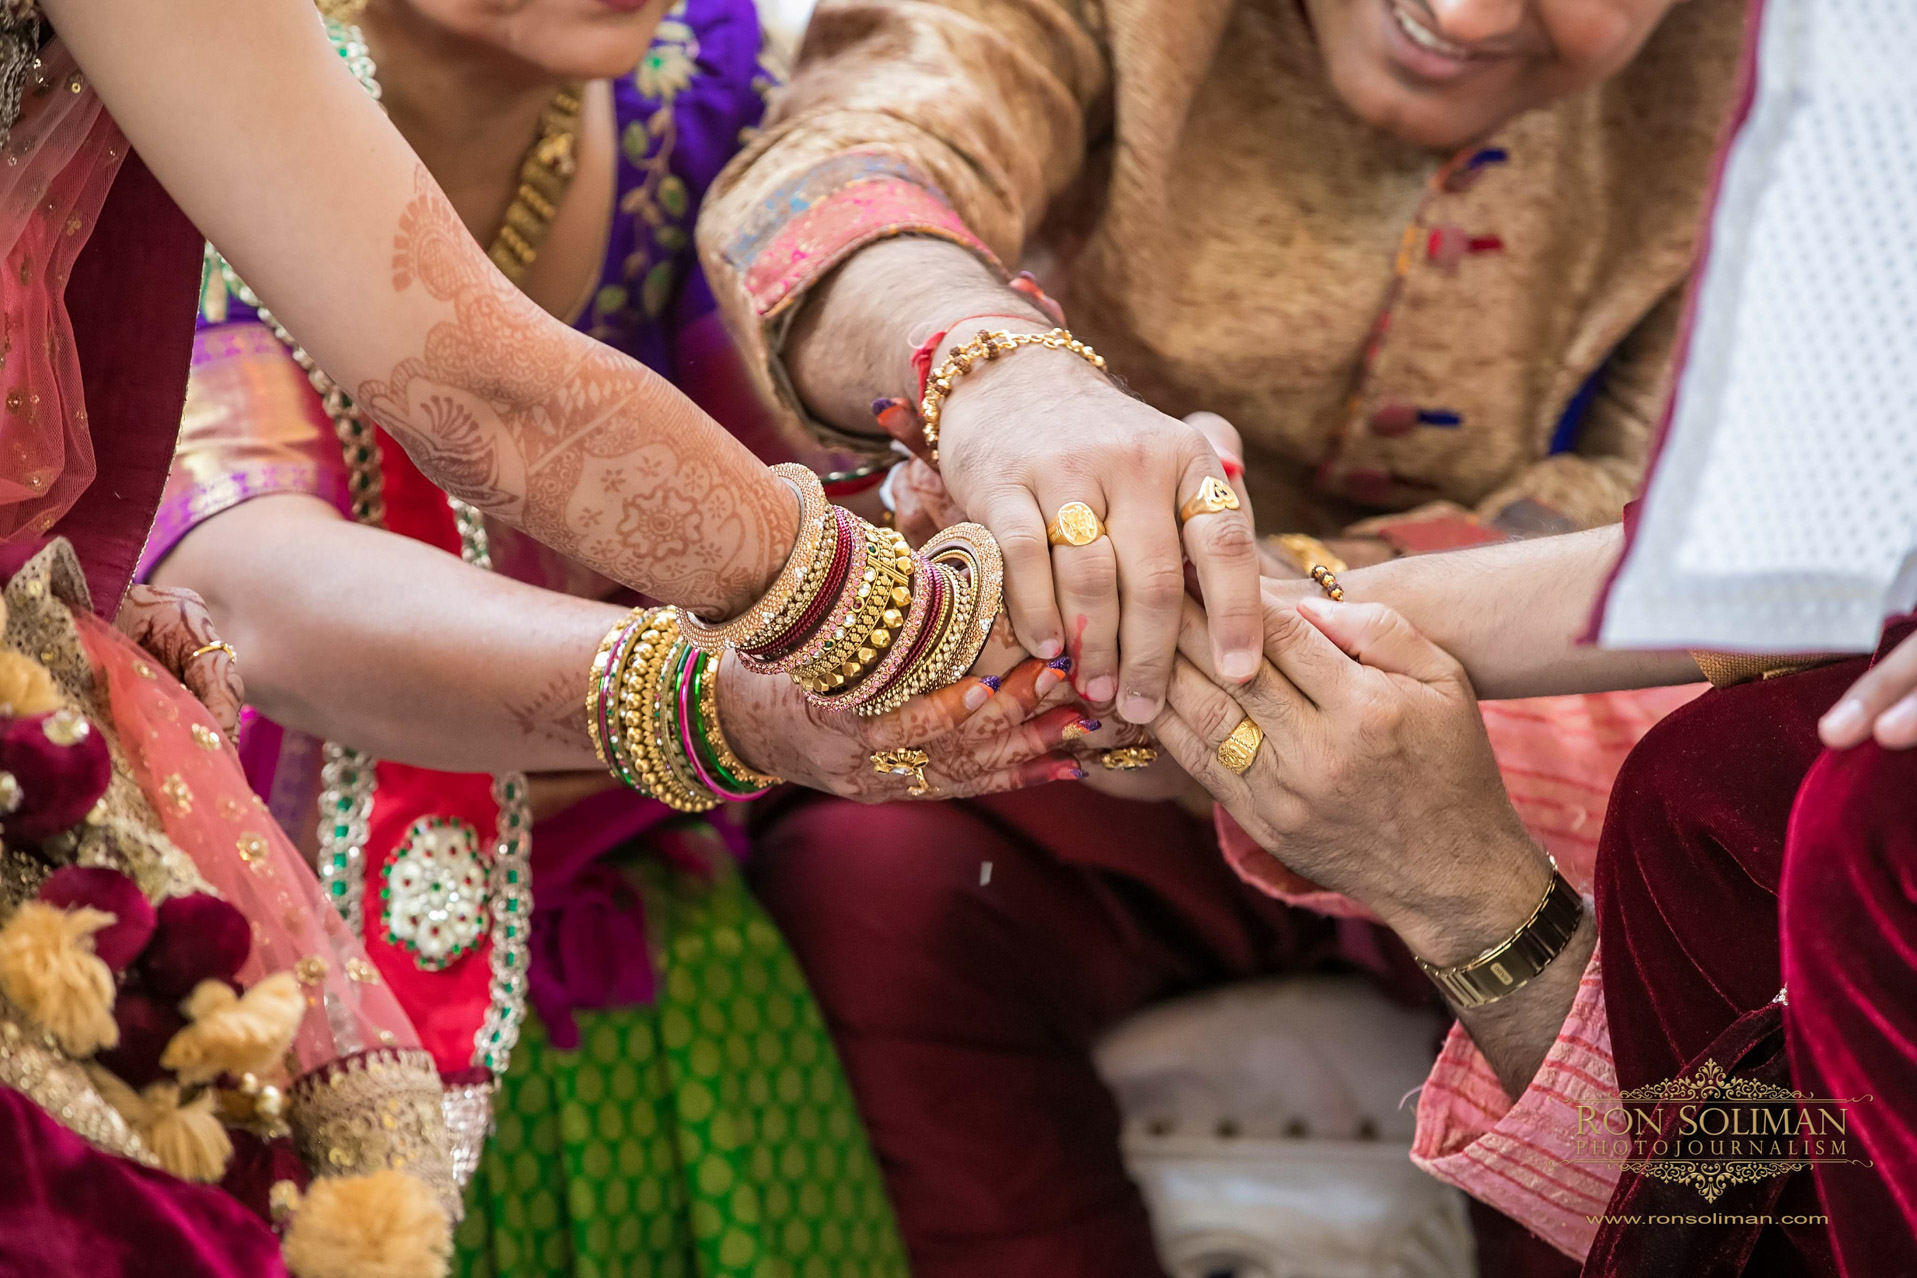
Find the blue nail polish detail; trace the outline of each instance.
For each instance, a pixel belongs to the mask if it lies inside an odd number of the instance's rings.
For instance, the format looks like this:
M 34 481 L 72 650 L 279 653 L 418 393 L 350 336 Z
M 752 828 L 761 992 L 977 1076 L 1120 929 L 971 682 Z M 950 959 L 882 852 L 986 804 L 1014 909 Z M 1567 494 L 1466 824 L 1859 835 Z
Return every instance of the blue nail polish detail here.
M 1086 774 L 1083 769 L 1074 767 L 1071 772 L 1072 779 L 1077 780 L 1081 780 L 1085 778 Z
M 1047 663 L 1048 668 L 1062 672 L 1068 672 L 1072 667 L 1072 658 L 1067 654 L 1062 653 Z
M 995 675 L 979 676 L 979 681 L 995 693 L 1001 689 L 1003 680 L 1001 676 Z
M 1077 723 L 1085 732 L 1090 733 L 1098 731 L 1102 726 L 1102 722 L 1094 718 L 1081 718 Z

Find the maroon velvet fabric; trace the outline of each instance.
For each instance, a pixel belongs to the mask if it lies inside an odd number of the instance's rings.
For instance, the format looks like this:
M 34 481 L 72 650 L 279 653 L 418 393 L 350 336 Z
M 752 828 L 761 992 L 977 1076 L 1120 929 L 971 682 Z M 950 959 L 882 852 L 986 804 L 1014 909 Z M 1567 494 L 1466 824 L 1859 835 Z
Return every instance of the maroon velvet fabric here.
M 918 1278 L 1163 1278 L 1142 1200 L 1119 1160 L 1119 1113 L 1091 1063 L 1090 1046 L 1108 1027 L 1155 1000 L 1228 981 L 1328 963 L 1340 949 L 1337 923 L 1284 906 L 1245 886 L 1222 860 L 1210 828 L 1169 805 L 1122 802 L 1077 786 L 1057 785 L 983 802 L 868 807 L 810 796 L 761 810 L 749 874 L 804 968 L 825 1013 L 880 1159 Z M 1483 1230 L 1500 1238 L 1487 1252 L 1512 1263 L 1484 1271 L 1502 1278 L 1540 1278 L 1571 1271 L 1560 1256 L 1526 1246 L 1518 1227 L 1488 1211 Z M 1431 987 L 1419 976 L 1412 988 L 1428 999 Z M 983 862 L 992 863 L 990 884 L 980 885 Z
M 1917 750 L 1887 751 L 1873 744 L 1819 758 L 1799 793 L 1786 848 L 1782 895 L 1782 953 L 1791 1006 L 1786 1019 L 1791 1063 L 1802 1088 L 1823 1096 L 1872 1098 L 1849 1108 L 1848 1132 L 1861 1147 L 1847 1152 L 1874 1162 L 1874 1168 L 1822 1163 L 1815 1170 L 1846 1278 L 1906 1278 L 1917 1273 Z
M 97 464 L 96 478 L 51 532 L 72 539 L 84 567 L 96 611 L 111 619 L 131 579 L 165 483 L 184 404 L 204 241 L 135 153 L 124 160 L 89 241 L 77 259 L 64 295 L 73 326 Z
M 1583 1272 L 1589 1278 L 1835 1278 L 1836 1269 L 1822 1226 L 1765 1227 L 1714 1223 L 1652 1223 L 1641 1220 L 1630 1224 L 1610 1224 L 1600 1229 Z M 1823 1215 L 1811 1176 L 1801 1173 L 1728 1186 L 1715 1201 L 1706 1202 L 1693 1187 L 1629 1173 L 1620 1182 L 1606 1212 L 1615 1217 L 1767 1216 L 1782 1219 Z M 1787 1088 L 1793 1084 L 1783 1040 L 1783 1010 L 1768 1004 L 1737 1019 L 1693 1061 L 1714 1060 L 1736 1076 Z M 1666 1107 L 1661 1137 L 1673 1138 L 1682 1119 L 1679 1107 Z
M 0 1091 L 0 1277 L 21 1278 L 286 1278 L 275 1235 L 238 1201 L 215 1186 L 197 1186 L 97 1150 L 54 1121 L 19 1092 L 0 1087 Z
M 1600 844 L 1595 881 L 1599 933 L 1604 948 L 1606 1004 L 1620 1088 L 1634 1088 L 1682 1074 L 1708 1057 L 1749 1076 L 1782 1082 L 1790 1077 L 1772 1001 L 1784 983 L 1779 941 L 1779 893 L 1792 808 L 1808 773 L 1824 752 L 1816 736 L 1816 720 L 1868 666 L 1861 658 L 1790 676 L 1714 690 L 1672 713 L 1640 742 L 1617 777 Z M 1821 1226 L 1698 1226 L 1692 1238 L 1674 1226 L 1605 1226 L 1600 1232 L 1586 1274 L 1634 1278 L 1649 1253 L 1682 1255 L 1701 1268 L 1657 1272 L 1819 1275 L 1836 1273 L 1830 1231 Z M 1693 1190 L 1626 1174 L 1613 1198 L 1611 1212 L 1697 1214 L 1710 1209 Z M 1776 1194 L 1774 1215 L 1822 1215 L 1809 1171 L 1766 1183 Z M 1886 631 L 1885 649 L 1911 630 L 1907 622 Z

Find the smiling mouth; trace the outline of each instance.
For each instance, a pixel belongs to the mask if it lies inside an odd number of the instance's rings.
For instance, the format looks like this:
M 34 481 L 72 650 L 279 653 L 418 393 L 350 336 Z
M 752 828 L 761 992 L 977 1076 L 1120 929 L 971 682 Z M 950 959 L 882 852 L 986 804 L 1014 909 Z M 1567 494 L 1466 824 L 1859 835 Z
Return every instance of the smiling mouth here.
M 1447 40 L 1427 27 L 1401 4 L 1392 2 L 1389 6 L 1392 16 L 1398 27 L 1413 44 L 1434 55 L 1462 63 L 1473 60 L 1477 55 L 1470 49 Z

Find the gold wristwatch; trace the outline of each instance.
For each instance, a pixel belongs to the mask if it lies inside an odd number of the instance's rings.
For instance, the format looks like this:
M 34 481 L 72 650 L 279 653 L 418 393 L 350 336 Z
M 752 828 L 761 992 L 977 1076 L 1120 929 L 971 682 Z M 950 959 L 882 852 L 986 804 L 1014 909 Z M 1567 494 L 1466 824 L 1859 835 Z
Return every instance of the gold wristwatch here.
M 1581 925 L 1584 909 L 1582 898 L 1560 874 L 1553 859 L 1551 884 L 1533 914 L 1509 937 L 1462 964 L 1441 968 L 1417 958 L 1418 965 L 1456 1007 L 1467 1009 L 1479 1007 L 1511 994 L 1542 973 L 1564 950 Z

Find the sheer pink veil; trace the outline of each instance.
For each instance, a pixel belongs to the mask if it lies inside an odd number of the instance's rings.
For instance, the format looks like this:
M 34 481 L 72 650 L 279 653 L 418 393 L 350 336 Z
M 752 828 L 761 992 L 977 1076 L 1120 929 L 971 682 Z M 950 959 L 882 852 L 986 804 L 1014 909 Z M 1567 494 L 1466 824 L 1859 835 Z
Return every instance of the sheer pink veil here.
M 190 858 L 206 883 L 250 920 L 254 945 L 237 979 L 245 987 L 274 972 L 293 972 L 306 992 L 308 1010 L 293 1047 L 300 1074 L 364 1051 L 419 1049 L 420 1043 L 410 1021 L 322 890 L 317 878 L 248 786 L 236 754 L 192 692 L 153 666 L 150 658 L 109 625 L 78 605 L 72 611 L 96 679 L 103 680 L 117 735 L 134 777 L 161 818 L 165 834 Z
M 30 76 L 20 114 L 0 155 L 0 243 L 5 253 L 0 300 L 0 431 L 5 451 L 0 460 L 0 541 L 45 533 L 71 507 L 95 475 L 95 460 L 81 389 L 80 371 L 63 295 L 73 263 L 86 242 L 127 150 L 124 138 L 57 39 L 43 49 L 37 75 Z

